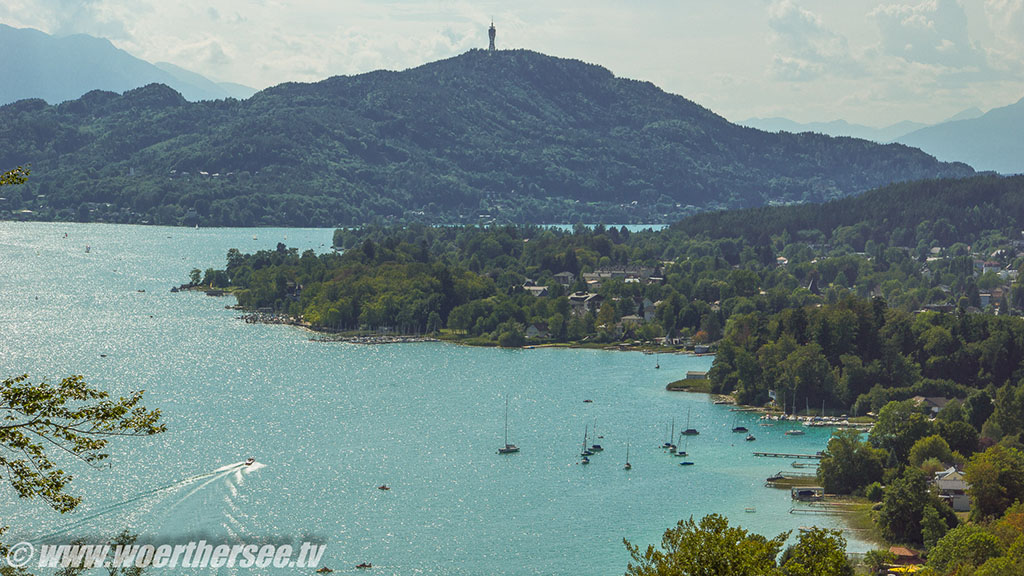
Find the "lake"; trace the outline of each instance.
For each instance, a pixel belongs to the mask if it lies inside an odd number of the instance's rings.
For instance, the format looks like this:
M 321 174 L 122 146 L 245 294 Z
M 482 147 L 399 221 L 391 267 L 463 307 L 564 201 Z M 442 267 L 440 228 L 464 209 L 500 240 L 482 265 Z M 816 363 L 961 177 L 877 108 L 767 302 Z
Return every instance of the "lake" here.
M 344 573 L 360 562 L 373 562 L 375 574 L 623 574 L 628 558 L 621 539 L 645 545 L 659 542 L 663 531 L 682 519 L 718 512 L 750 530 L 770 536 L 810 524 L 841 528 L 838 518 L 791 515 L 789 493 L 764 487 L 765 477 L 790 467 L 790 460 L 753 457 L 752 450 L 809 453 L 823 449 L 830 430 L 809 428 L 805 436 L 787 438 L 784 426 L 758 427 L 756 416 L 733 413 L 703 395 L 665 392 L 665 385 L 692 370 L 708 370 L 711 357 L 561 349 L 504 350 L 431 343 L 373 346 L 312 342 L 309 332 L 289 326 L 246 324 L 230 309 L 234 299 L 168 291 L 187 280 L 191 268 L 224 267 L 227 249 L 271 249 L 281 242 L 301 250 L 329 251 L 333 229 L 197 229 L 88 224 L 0 222 L 0 330 L 0 373 L 55 381 L 72 373 L 116 394 L 145 388 L 147 406 L 161 409 L 168 429 L 164 435 L 113 441 L 109 468 L 95 469 L 54 456 L 75 477 L 71 491 L 85 498 L 74 514 L 60 515 L 38 502 L 17 499 L 10 487 L 0 491 L 3 523 L 13 526 L 3 541 L 65 542 L 77 537 L 107 538 L 126 528 L 151 541 L 181 541 L 200 536 L 225 543 L 314 539 L 328 544 L 322 563 Z M 688 425 L 701 431 L 685 445 L 695 466 L 685 467 L 661 449 L 674 419 L 676 432 Z M 578 458 L 586 428 L 606 448 L 583 467 Z M 505 401 L 509 403 L 509 436 L 522 452 L 502 456 Z M 758 438 L 749 443 L 730 429 L 741 422 Z M 870 548 L 847 533 L 851 552 Z M 633 470 L 624 471 L 627 443 Z M 248 468 L 240 464 L 250 455 L 259 463 Z M 220 573 L 251 573 L 241 568 Z

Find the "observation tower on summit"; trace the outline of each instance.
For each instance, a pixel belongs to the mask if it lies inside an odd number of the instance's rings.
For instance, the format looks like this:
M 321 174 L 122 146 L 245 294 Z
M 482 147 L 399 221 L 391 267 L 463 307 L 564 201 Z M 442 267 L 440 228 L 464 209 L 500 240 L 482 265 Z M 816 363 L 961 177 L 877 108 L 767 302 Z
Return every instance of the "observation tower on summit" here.
M 488 51 L 496 51 L 495 45 L 496 29 L 492 21 L 490 26 L 488 30 L 489 40 L 489 46 Z

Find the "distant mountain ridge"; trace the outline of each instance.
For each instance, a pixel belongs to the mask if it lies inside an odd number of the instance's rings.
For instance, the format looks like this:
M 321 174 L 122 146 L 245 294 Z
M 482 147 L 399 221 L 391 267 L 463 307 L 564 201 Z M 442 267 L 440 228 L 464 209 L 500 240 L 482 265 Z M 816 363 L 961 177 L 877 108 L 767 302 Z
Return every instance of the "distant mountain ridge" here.
M 898 138 L 899 142 L 922 149 L 940 160 L 966 162 L 977 170 L 992 171 L 1004 174 L 1024 174 L 1024 98 L 1013 104 L 993 109 L 976 118 L 952 121 L 918 130 Z
M 829 200 L 899 181 L 973 175 L 970 166 L 940 162 L 914 148 L 812 134 L 772 134 L 736 125 L 681 96 L 669 94 L 648 82 L 617 78 L 601 66 L 524 51 L 474 51 L 400 72 L 380 71 L 308 84 L 286 83 L 260 92 L 249 99 L 190 103 L 166 86 L 153 85 L 119 94 L 97 91 L 56 106 L 30 100 L 0 107 L 0 167 L 32 163 L 32 179 L 0 209 L 29 210 L 35 218 L 225 225 L 315 225 L 362 224 L 375 217 L 433 222 L 671 222 L 699 210 Z
M 738 124 L 762 130 L 772 132 L 786 131 L 792 133 L 812 132 L 837 137 L 848 137 L 859 138 L 879 143 L 890 143 L 904 135 L 928 126 L 927 124 L 909 121 L 903 121 L 880 129 L 858 124 L 853 124 L 841 119 L 828 122 L 816 122 L 802 123 L 780 117 L 760 118 L 755 117 L 744 120 Z
M 980 171 L 992 171 L 1004 174 L 1024 174 L 1024 98 L 1013 104 L 993 109 L 984 114 L 979 108 L 967 109 L 938 124 L 928 125 L 906 121 L 882 128 L 876 128 L 848 123 L 843 120 L 828 122 L 800 123 L 783 118 L 749 118 L 739 124 L 773 132 L 784 131 L 792 133 L 812 132 L 834 136 L 848 136 L 884 143 L 897 142 L 920 149 L 944 162 L 963 162 Z
M 55 37 L 34 29 L 20 29 L 0 24 L 0 52 L 3 56 L 0 68 L 6 78 L 18 79 L 0 84 L 0 105 L 31 98 L 40 98 L 52 104 L 75 99 L 93 90 L 122 92 L 154 83 L 162 83 L 172 87 L 190 101 L 248 97 L 256 91 L 237 85 L 226 85 L 213 82 L 199 75 L 169 64 L 151 64 L 114 47 L 108 40 L 81 34 L 62 37 Z

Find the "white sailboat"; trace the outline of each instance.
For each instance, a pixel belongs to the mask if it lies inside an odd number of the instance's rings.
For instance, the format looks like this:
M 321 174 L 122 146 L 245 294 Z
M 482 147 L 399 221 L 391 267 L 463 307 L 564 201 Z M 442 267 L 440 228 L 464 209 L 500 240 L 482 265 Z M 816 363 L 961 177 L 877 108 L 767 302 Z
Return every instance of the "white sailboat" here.
M 507 454 L 519 452 L 519 448 L 514 444 L 508 442 L 508 409 L 509 401 L 506 395 L 505 418 L 505 424 L 504 428 L 505 440 L 504 447 L 498 449 L 497 454 Z

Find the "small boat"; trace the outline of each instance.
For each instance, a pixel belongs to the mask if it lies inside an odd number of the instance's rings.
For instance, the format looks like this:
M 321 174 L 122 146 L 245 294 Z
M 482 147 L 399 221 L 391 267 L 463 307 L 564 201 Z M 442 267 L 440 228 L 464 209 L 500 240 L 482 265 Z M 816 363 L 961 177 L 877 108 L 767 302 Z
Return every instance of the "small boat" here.
M 329 573 L 333 572 L 333 570 L 325 566 L 324 566 L 314 572 L 319 573 Z
M 88 245 L 86 245 L 85 249 L 85 253 L 90 253 L 91 247 Z
M 384 484 L 379 486 L 378 485 L 378 490 L 386 491 L 390 490 L 390 487 L 388 485 Z
M 657 363 L 656 364 L 655 369 L 660 369 L 660 363 L 655 362 Z
M 734 420 L 734 427 L 732 428 L 732 432 L 737 433 L 744 433 L 749 432 L 748 428 L 738 423 L 738 419 L 739 415 L 738 414 Z
M 624 469 L 627 470 L 631 470 L 632 467 L 629 461 L 629 443 L 627 443 L 627 448 L 626 459 Z
M 748 513 L 754 513 L 756 512 L 756 508 L 754 507 L 748 507 L 744 508 L 744 511 Z
M 590 463 L 590 461 L 588 457 L 587 456 L 583 456 L 581 460 L 580 464 L 586 465 Z
M 584 399 L 583 402 L 586 403 L 591 403 L 594 401 L 591 399 Z
M 509 443 L 508 438 L 508 398 L 506 395 L 505 418 L 505 442 L 504 447 L 500 447 L 497 451 L 498 454 L 510 454 L 519 452 L 519 448 L 514 444 Z
M 679 463 L 682 466 L 690 466 L 694 465 L 694 462 L 690 461 L 684 461 Z
M 357 570 L 358 569 L 367 569 L 372 568 L 372 564 L 370 563 L 364 563 L 366 562 L 356 565 Z
M 790 436 L 796 436 L 803 435 L 806 433 L 802 430 L 797 429 L 793 429 L 785 432 L 785 435 Z
M 748 434 L 745 438 L 746 441 L 753 441 L 757 439 L 752 435 L 752 434 Z
M 256 462 L 256 460 L 254 457 L 250 457 L 245 461 L 244 465 L 246 466 L 250 466 Z

